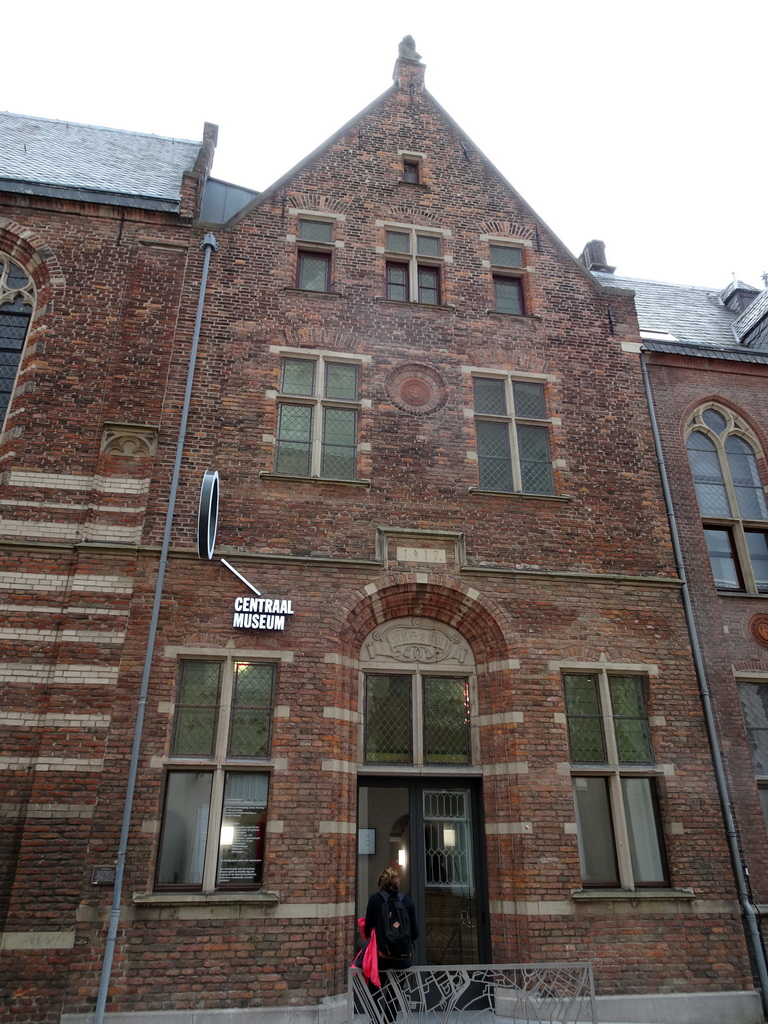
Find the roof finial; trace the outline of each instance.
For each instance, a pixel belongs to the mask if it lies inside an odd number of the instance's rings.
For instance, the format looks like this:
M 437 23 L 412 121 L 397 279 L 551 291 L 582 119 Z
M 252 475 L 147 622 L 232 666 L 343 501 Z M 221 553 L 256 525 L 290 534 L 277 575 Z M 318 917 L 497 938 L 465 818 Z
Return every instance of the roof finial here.
M 416 45 L 412 35 L 405 35 L 399 44 L 398 49 L 398 58 L 410 60 L 419 61 L 422 56 L 416 50 Z

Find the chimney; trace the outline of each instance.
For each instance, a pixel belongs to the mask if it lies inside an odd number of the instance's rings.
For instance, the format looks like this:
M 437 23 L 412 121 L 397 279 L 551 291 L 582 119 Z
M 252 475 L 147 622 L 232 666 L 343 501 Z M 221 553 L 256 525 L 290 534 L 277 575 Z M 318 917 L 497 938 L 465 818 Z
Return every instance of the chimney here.
M 591 272 L 600 272 L 614 274 L 616 267 L 607 265 L 605 250 L 605 245 L 603 241 L 599 240 L 592 240 L 586 244 L 582 253 L 579 258 L 580 262 Z
M 409 90 L 412 98 L 414 93 L 423 91 L 425 67 L 420 61 L 421 55 L 416 52 L 415 43 L 412 36 L 406 35 L 400 43 L 398 49 L 398 58 L 394 67 L 393 80 L 401 90 Z

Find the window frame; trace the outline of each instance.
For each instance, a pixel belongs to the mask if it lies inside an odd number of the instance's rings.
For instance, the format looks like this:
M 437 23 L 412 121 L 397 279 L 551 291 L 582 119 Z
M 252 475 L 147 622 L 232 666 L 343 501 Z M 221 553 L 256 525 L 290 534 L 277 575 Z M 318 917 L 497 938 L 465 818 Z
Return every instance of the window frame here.
M 448 769 L 452 772 L 466 770 L 476 764 L 477 758 L 475 734 L 476 730 L 476 715 L 473 705 L 473 672 L 453 669 L 439 670 L 439 665 L 430 670 L 417 665 L 412 668 L 365 669 L 361 674 L 362 698 L 362 734 L 360 763 L 367 770 L 373 768 L 410 771 L 414 768 L 432 770 Z M 368 760 L 369 715 L 369 693 L 368 680 L 373 677 L 387 677 L 408 680 L 410 691 L 408 700 L 409 744 L 408 753 L 411 759 L 397 760 Z M 466 744 L 467 758 L 463 760 L 437 760 L 428 752 L 427 683 L 428 679 L 463 680 L 466 688 Z
M 576 830 L 584 890 L 630 891 L 671 887 L 670 875 L 657 781 L 663 772 L 655 760 L 652 739 L 652 726 L 649 711 L 649 677 L 647 672 L 633 667 L 602 667 L 582 665 L 578 667 L 562 667 L 562 687 L 569 746 L 569 762 L 576 816 Z M 606 805 L 612 838 L 616 878 L 602 881 L 586 880 L 588 866 L 585 851 L 585 840 L 580 823 L 577 793 L 579 779 L 605 779 Z M 662 877 L 648 881 L 636 880 L 632 860 L 632 830 L 627 813 L 624 783 L 632 780 L 646 781 L 656 830 L 656 850 Z M 596 682 L 597 706 L 600 725 L 605 757 L 595 762 L 573 760 L 572 729 L 575 718 L 568 704 L 567 681 L 569 677 L 588 678 Z M 611 683 L 615 679 L 630 677 L 641 681 L 644 730 L 650 757 L 647 763 L 621 760 L 616 722 L 625 717 L 616 715 Z
M 760 698 L 761 703 L 768 704 L 768 679 L 736 678 L 740 706 L 755 776 L 755 781 L 767 834 L 768 832 L 768 757 L 764 765 L 759 763 L 757 747 L 753 734 L 759 730 L 768 733 L 768 715 L 763 707 L 766 725 L 762 726 L 751 725 L 744 698 L 745 693 L 749 690 L 755 688 L 760 688 L 765 693 L 765 699 Z
M 9 413 L 31 322 L 34 316 L 37 298 L 34 280 L 28 271 L 4 252 L 0 252 L 0 320 L 5 318 L 23 325 L 23 331 L 20 338 L 8 339 L 6 344 L 0 339 L 0 351 L 10 356 L 5 365 L 13 371 L 8 376 L 9 386 L 0 385 L 0 433 L 3 429 Z M 9 280 L 9 276 L 14 277 L 12 267 L 24 277 L 25 282 Z
M 296 244 L 297 248 L 296 261 L 295 286 L 297 290 L 319 294 L 331 293 L 332 287 L 333 254 L 335 247 L 335 220 L 321 217 L 299 213 L 296 231 Z M 325 287 L 321 289 L 315 288 L 308 288 L 302 284 L 305 263 L 309 259 L 322 260 L 325 268 Z M 324 241 L 302 236 L 303 224 L 322 224 L 329 227 L 329 241 Z
M 475 433 L 478 467 L 478 489 L 495 493 L 513 493 L 552 496 L 556 495 L 551 433 L 553 419 L 550 415 L 543 418 L 517 416 L 515 397 L 515 384 L 534 384 L 542 388 L 542 403 L 546 412 L 548 395 L 547 381 L 536 377 L 506 373 L 476 370 L 472 372 L 472 408 L 475 425 Z M 482 461 L 490 456 L 481 454 L 480 433 L 477 426 L 478 422 L 493 422 L 506 424 L 509 456 L 509 465 L 512 489 L 508 490 L 484 486 Z M 546 491 L 528 491 L 523 489 L 523 461 L 520 456 L 519 426 L 526 426 L 546 428 L 550 489 Z M 504 389 L 505 414 L 496 414 L 477 411 L 476 389 L 475 382 L 479 380 L 502 381 Z
M 525 316 L 527 312 L 525 281 L 525 265 L 524 256 L 525 246 L 509 241 L 494 240 L 489 240 L 489 263 L 493 288 L 494 305 L 493 312 L 503 315 L 518 316 Z M 502 303 L 499 293 L 499 285 L 511 282 L 515 283 L 519 309 L 506 309 L 500 308 Z M 519 264 L 497 262 L 495 250 L 505 250 L 519 254 Z
M 430 306 L 441 306 L 443 302 L 443 270 L 446 260 L 444 250 L 445 232 L 439 229 L 387 223 L 384 227 L 385 283 L 385 295 L 388 300 Z M 439 252 L 437 256 L 418 252 L 419 238 L 435 239 L 439 244 Z M 408 250 L 389 249 L 388 243 L 390 234 L 400 234 L 408 237 Z M 396 267 L 407 268 L 406 285 L 390 282 L 390 271 Z M 422 285 L 422 271 L 435 274 L 436 284 L 428 288 Z M 400 298 L 392 295 L 391 287 L 405 287 L 406 298 Z M 428 291 L 434 293 L 436 301 L 424 301 Z
M 272 731 L 275 714 L 278 683 L 278 662 L 272 659 L 256 657 L 250 655 L 221 657 L 188 654 L 178 658 L 173 720 L 164 767 L 163 801 L 154 885 L 155 892 L 192 892 L 253 891 L 263 888 L 263 880 L 253 883 L 219 881 L 220 855 L 227 782 L 234 775 L 266 776 L 266 794 L 263 812 L 263 831 L 261 837 L 262 864 L 263 868 L 272 756 Z M 170 793 L 173 777 L 190 774 L 207 775 L 210 779 L 202 857 L 203 864 L 200 882 L 162 883 L 159 879 L 169 814 L 171 810 Z M 245 756 L 230 753 L 230 744 L 234 729 L 235 697 L 238 665 L 261 665 L 271 668 L 271 698 L 269 703 L 266 751 L 262 754 Z M 181 709 L 191 706 L 180 702 L 185 664 L 210 664 L 218 666 L 218 679 L 215 705 L 211 705 L 214 719 L 212 730 L 210 753 L 175 753 L 181 718 Z
M 347 358 L 335 354 L 296 352 L 280 352 L 280 387 L 276 395 L 274 475 L 302 479 L 359 480 L 358 458 L 360 451 L 359 433 L 362 404 L 360 396 L 361 360 Z M 354 412 L 354 451 L 352 457 L 354 475 L 348 477 L 328 476 L 323 473 L 327 445 L 325 440 L 327 415 L 329 409 L 345 409 Z M 283 407 L 297 407 L 310 408 L 309 451 L 309 472 L 305 474 L 280 471 L 281 421 Z M 294 394 L 283 390 L 285 367 L 286 361 L 304 361 L 313 364 L 313 393 L 309 395 Z M 329 375 L 328 368 L 331 364 L 355 367 L 356 396 L 354 400 L 327 397 L 326 393 Z
M 689 468 L 704 531 L 705 543 L 714 585 L 718 593 L 747 595 L 768 594 L 768 580 L 761 581 L 754 568 L 748 536 L 761 535 L 764 539 L 764 547 L 768 553 L 768 497 L 759 462 L 765 456 L 757 439 L 746 423 L 730 409 L 716 402 L 710 402 L 699 407 L 689 419 L 686 427 L 685 442 Z M 735 436 L 748 445 L 754 458 L 754 467 L 759 483 L 763 506 L 766 510 L 766 518 L 754 519 L 741 514 L 737 489 L 734 482 L 732 466 L 726 446 L 728 441 Z M 724 495 L 730 515 L 708 515 L 699 498 L 699 488 L 707 483 L 702 472 L 697 473 L 691 458 L 690 439 L 696 433 L 703 435 L 714 446 Z M 738 586 L 718 585 L 712 554 L 705 531 L 719 531 L 728 535 Z M 725 419 L 725 425 L 719 433 L 706 421 L 705 416 L 711 410 Z M 718 483 L 710 479 L 710 485 Z

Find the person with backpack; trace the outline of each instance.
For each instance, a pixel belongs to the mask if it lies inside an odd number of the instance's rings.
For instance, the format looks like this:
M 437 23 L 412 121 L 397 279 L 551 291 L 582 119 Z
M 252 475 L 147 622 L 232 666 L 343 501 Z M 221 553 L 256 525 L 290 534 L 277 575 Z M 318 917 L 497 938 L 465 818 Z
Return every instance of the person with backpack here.
M 396 995 L 389 990 L 387 972 L 391 970 L 401 970 L 412 966 L 413 943 L 418 937 L 418 929 L 414 904 L 410 897 L 400 892 L 400 876 L 395 869 L 388 867 L 381 872 L 378 881 L 378 890 L 372 894 L 368 902 L 363 930 L 366 940 L 375 932 L 381 988 L 382 1015 L 385 1022 L 393 1021 L 396 1014 Z

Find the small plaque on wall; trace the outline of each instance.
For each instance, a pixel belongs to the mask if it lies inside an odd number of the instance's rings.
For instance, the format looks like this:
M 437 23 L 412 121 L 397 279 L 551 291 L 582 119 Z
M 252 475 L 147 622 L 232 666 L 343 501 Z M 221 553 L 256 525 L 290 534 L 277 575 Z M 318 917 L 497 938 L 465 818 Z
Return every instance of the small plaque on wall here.
M 376 853 L 376 829 L 372 828 L 362 828 L 358 830 L 358 855 L 371 855 Z
M 91 885 L 95 885 L 114 886 L 116 879 L 116 867 L 113 865 L 108 865 L 104 866 L 97 866 L 92 869 Z

